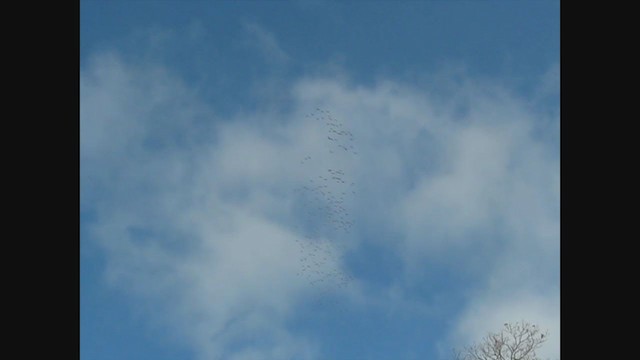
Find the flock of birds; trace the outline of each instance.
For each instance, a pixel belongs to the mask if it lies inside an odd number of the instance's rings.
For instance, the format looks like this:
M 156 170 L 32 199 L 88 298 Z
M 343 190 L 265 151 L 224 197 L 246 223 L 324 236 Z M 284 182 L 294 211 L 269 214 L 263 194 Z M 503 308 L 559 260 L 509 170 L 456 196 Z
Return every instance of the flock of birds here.
M 358 154 L 354 146 L 354 135 L 328 111 L 317 108 L 313 113 L 304 116 L 317 123 L 327 130 L 326 137 L 322 138 L 325 143 L 322 150 L 327 152 L 323 154 L 308 155 L 301 159 L 300 164 L 307 167 L 305 172 L 308 176 L 306 184 L 296 189 L 299 210 L 304 213 L 302 227 L 303 238 L 296 240 L 300 249 L 300 269 L 297 275 L 306 278 L 312 286 L 324 285 L 325 289 L 332 286 L 345 287 L 354 279 L 349 275 L 343 272 L 338 263 L 345 248 L 344 237 L 349 234 L 354 224 L 351 209 L 357 186 L 346 169 Z

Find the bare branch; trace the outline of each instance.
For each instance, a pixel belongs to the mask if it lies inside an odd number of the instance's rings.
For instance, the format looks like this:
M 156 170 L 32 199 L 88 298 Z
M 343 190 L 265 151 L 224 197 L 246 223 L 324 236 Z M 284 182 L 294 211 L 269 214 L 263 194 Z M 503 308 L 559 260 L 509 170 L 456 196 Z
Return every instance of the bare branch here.
M 536 350 L 540 348 L 547 339 L 548 335 L 547 331 L 543 332 L 536 326 L 523 321 L 515 323 L 504 323 L 504 329 L 497 333 L 489 333 L 480 343 L 465 347 L 463 351 L 455 352 L 454 360 L 540 360 L 536 354 Z

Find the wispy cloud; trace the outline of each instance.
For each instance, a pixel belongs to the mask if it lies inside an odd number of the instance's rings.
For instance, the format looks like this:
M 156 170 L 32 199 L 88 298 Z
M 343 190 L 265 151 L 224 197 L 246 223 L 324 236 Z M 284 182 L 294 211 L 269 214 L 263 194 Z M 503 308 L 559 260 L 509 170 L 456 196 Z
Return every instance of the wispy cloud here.
M 258 50 L 265 60 L 274 64 L 284 64 L 289 60 L 289 56 L 281 47 L 273 34 L 258 24 L 251 22 L 245 22 L 243 25 L 245 31 L 247 35 L 248 44 Z

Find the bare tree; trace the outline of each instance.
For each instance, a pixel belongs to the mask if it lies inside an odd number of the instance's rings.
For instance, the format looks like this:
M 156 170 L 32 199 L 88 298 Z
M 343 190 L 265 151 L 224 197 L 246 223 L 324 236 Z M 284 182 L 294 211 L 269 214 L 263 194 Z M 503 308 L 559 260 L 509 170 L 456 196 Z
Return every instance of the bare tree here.
M 539 360 L 536 354 L 536 350 L 540 348 L 547 339 L 548 335 L 546 331 L 541 331 L 537 326 L 523 321 L 517 323 L 505 323 L 503 329 L 497 333 L 489 333 L 480 343 L 465 347 L 462 351 L 458 351 L 455 355 L 455 360 Z

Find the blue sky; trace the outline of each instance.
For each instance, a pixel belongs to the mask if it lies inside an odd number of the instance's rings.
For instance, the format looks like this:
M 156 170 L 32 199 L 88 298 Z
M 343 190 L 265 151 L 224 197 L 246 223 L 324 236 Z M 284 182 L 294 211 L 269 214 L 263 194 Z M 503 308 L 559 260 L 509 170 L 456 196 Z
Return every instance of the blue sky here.
M 84 1 L 80 3 L 81 253 L 81 359 L 447 359 L 452 348 L 470 344 L 509 321 L 528 320 L 551 331 L 540 355 L 559 359 L 559 1 L 213 1 Z

